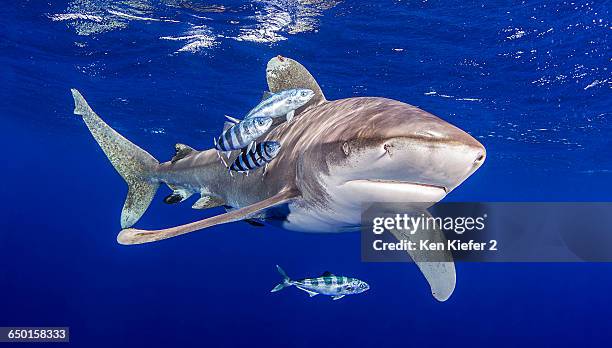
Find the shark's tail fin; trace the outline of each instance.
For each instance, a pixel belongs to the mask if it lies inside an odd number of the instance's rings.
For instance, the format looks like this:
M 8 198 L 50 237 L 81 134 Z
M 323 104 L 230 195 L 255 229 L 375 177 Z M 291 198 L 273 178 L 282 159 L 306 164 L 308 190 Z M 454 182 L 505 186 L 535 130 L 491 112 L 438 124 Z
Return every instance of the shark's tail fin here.
M 276 265 L 278 271 L 283 277 L 283 281 L 271 290 L 271 292 L 276 292 L 281 290 L 287 287 L 292 285 L 291 279 L 290 279 L 282 268 L 278 265 Z
M 92 110 L 83 97 L 77 89 L 71 89 L 75 104 L 74 113 L 82 116 L 89 130 L 114 167 L 128 184 L 128 194 L 121 215 L 121 228 L 129 228 L 138 221 L 150 204 L 159 186 L 159 181 L 154 178 L 154 174 L 160 163 L 148 153 L 122 136 L 109 126 Z

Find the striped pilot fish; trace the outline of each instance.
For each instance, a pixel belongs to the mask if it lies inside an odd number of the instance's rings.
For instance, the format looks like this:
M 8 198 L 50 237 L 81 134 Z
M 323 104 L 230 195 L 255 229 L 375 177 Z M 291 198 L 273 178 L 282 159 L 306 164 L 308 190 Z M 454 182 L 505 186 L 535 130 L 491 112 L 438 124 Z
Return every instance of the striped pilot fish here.
M 265 141 L 254 146 L 249 149 L 244 149 L 229 168 L 229 171 L 244 172 L 248 174 L 248 172 L 266 165 L 276 157 L 281 147 L 281 143 L 274 141 Z
M 256 117 L 246 120 L 240 121 L 230 118 L 234 122 L 226 122 L 226 128 L 219 138 L 214 138 L 214 146 L 218 151 L 227 152 L 242 149 L 246 147 L 251 148 L 255 140 L 262 135 L 267 132 L 273 123 L 273 119 L 269 117 Z
M 273 94 L 268 92 L 264 95 L 264 99 L 248 113 L 244 118 L 247 119 L 254 117 L 263 117 L 265 116 L 275 118 L 285 116 L 288 123 L 293 117 L 295 110 L 307 103 L 314 95 L 313 91 L 309 89 L 288 89 Z
M 333 300 L 337 300 L 347 295 L 357 294 L 369 290 L 369 285 L 365 282 L 358 279 L 341 276 L 337 276 L 329 272 L 325 272 L 320 276 L 316 278 L 307 278 L 299 280 L 291 280 L 280 266 L 277 265 L 277 270 L 283 277 L 283 282 L 281 283 L 271 290 L 271 292 L 276 292 L 290 286 L 294 286 L 308 293 L 310 297 L 320 294 L 332 296 Z

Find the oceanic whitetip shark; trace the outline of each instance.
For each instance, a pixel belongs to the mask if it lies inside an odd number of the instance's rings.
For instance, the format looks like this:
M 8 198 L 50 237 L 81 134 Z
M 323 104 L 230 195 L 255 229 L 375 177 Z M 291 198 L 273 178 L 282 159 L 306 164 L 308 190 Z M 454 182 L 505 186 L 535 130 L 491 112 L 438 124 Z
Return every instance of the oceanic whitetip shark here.
M 360 97 L 328 101 L 313 77 L 302 65 L 291 59 L 279 56 L 268 61 L 266 73 L 269 89 L 272 93 L 293 88 L 308 88 L 316 93 L 311 100 L 296 111 L 293 121 L 277 124 L 258 141 L 278 141 L 283 145 L 280 153 L 268 166 L 266 171 L 256 170 L 248 176 L 238 175 L 230 176 L 214 149 L 197 151 L 186 145 L 177 144 L 175 156 L 171 161 L 160 163 L 148 153 L 119 134 L 98 117 L 77 90 L 72 90 L 75 103 L 75 114 L 81 115 L 90 131 L 115 168 L 128 184 L 128 192 L 121 216 L 122 230 L 116 239 L 122 244 L 138 244 L 162 240 L 220 224 L 242 220 L 258 220 L 290 230 L 323 233 L 359 230 L 362 202 L 438 202 L 479 168 L 484 161 L 486 154 L 484 147 L 466 132 L 419 108 L 394 100 L 376 97 Z M 184 200 L 193 194 L 201 195 L 192 208 L 200 209 L 222 206 L 229 207 L 225 213 L 188 224 L 160 230 L 142 230 L 131 228 L 145 212 L 161 183 L 165 183 Z M 454 263 L 450 252 L 440 251 L 436 259 L 446 262 L 426 262 L 414 252 L 409 253 L 430 284 L 433 296 L 440 301 L 448 299 L 454 290 L 456 279 Z M 434 231 L 433 239 L 445 239 L 441 231 Z M 410 237 L 391 231 L 398 238 Z M 232 161 L 239 153 L 234 151 Z

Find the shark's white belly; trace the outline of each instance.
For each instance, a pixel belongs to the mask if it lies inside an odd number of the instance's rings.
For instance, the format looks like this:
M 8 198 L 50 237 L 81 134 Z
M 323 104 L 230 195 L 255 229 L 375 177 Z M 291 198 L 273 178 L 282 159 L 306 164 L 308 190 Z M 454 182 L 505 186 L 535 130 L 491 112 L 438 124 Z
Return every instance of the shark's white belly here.
M 330 185 L 326 188 L 330 199 L 323 207 L 309 205 L 305 202 L 301 201 L 289 204 L 289 213 L 283 223 L 283 228 L 291 230 L 306 232 L 325 233 L 352 232 L 360 229 L 361 224 L 361 215 L 364 207 L 373 202 L 391 202 L 412 203 L 423 202 L 434 203 L 440 201 L 447 193 L 440 188 L 424 185 L 387 181 L 354 180 L 338 185 Z

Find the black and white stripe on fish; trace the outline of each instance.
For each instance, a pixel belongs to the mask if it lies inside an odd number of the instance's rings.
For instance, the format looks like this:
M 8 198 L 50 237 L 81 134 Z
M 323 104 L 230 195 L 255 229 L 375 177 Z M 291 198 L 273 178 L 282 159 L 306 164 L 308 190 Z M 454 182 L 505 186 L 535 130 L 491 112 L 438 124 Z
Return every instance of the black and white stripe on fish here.
M 241 121 L 232 125 L 225 130 L 219 137 L 214 139 L 215 149 L 220 152 L 229 152 L 241 149 L 251 145 L 256 139 L 268 131 L 274 121 L 269 117 L 255 117 L 250 119 Z
M 281 143 L 274 141 L 267 141 L 251 147 L 250 149 L 244 149 L 229 168 L 230 173 L 233 171 L 246 173 L 248 175 L 249 170 L 254 170 L 266 165 L 276 157 L 281 147 Z

